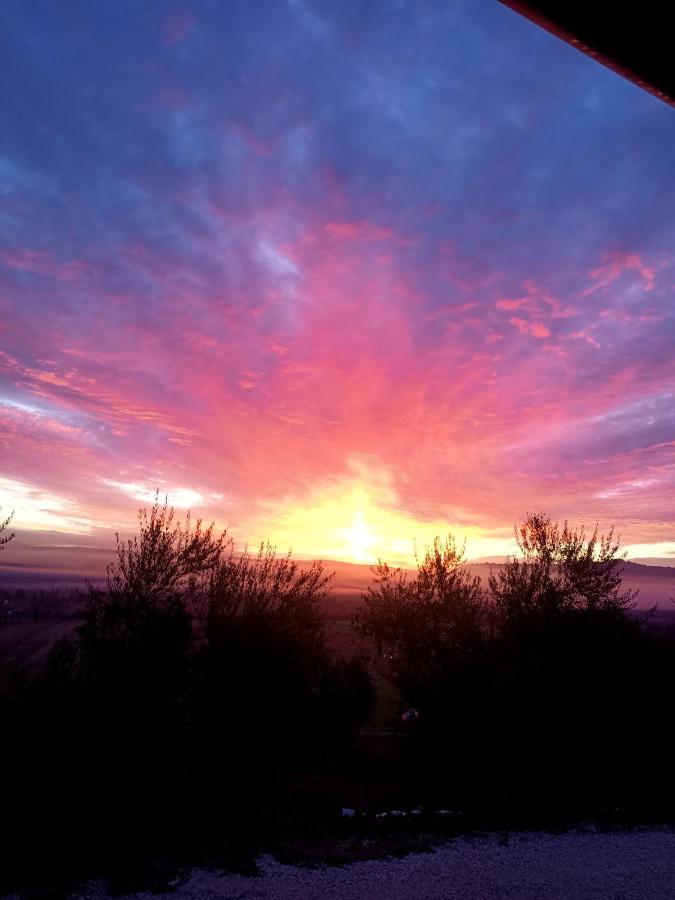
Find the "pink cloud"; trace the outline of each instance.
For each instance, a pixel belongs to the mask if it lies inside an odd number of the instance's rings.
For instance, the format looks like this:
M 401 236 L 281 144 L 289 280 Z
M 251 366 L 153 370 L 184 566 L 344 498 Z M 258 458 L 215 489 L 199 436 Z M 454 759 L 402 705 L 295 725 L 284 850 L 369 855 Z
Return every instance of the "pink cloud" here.
M 523 286 L 526 292 L 520 297 L 501 297 L 495 304 L 495 308 L 503 312 L 513 312 L 520 311 L 528 314 L 530 318 L 539 323 L 545 318 L 558 319 L 567 319 L 577 314 L 576 309 L 568 303 L 563 301 L 550 291 L 531 279 L 526 279 Z M 541 337 L 541 327 L 537 325 L 536 329 Z M 535 333 L 531 329 L 530 333 Z
M 497 309 L 508 311 L 514 311 L 523 308 L 528 305 L 528 298 L 517 298 L 515 299 L 501 299 L 495 304 Z
M 377 227 L 371 223 L 362 221 L 357 221 L 341 222 L 337 221 L 335 222 L 329 222 L 324 225 L 324 232 L 328 235 L 332 237 L 349 240 L 377 241 L 390 239 L 394 237 L 394 233 L 389 229 Z
M 30 249 L 24 249 L 11 252 L 0 252 L 0 261 L 6 266 L 23 272 L 40 274 L 64 283 L 74 283 L 89 279 L 96 275 L 96 270 L 92 263 L 86 260 L 78 259 L 69 260 L 65 262 L 58 261 L 46 252 Z
M 551 333 L 549 328 L 544 324 L 540 322 L 532 322 L 519 317 L 512 317 L 508 321 L 523 334 L 528 334 L 539 339 L 544 339 L 550 337 Z
M 627 271 L 637 271 L 643 279 L 643 286 L 645 291 L 652 291 L 655 285 L 656 269 L 645 264 L 637 253 L 626 253 L 618 251 L 614 251 L 604 255 L 599 266 L 589 272 L 589 276 L 596 283 L 585 293 L 589 294 L 607 287 L 617 281 Z
M 599 349 L 601 345 L 591 334 L 584 330 L 580 330 L 569 334 L 569 339 L 575 339 L 582 340 L 594 347 Z

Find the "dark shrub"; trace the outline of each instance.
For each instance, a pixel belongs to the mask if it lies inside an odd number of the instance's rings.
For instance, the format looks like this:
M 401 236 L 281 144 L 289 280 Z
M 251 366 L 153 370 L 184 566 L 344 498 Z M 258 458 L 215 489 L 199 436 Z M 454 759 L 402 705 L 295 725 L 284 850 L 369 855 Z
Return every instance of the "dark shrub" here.
M 415 579 L 409 580 L 383 563 L 375 571 L 375 586 L 364 597 L 364 608 L 355 616 L 355 628 L 387 653 L 390 673 L 400 688 L 402 706 L 416 707 L 420 718 L 408 724 L 403 754 L 404 772 L 431 799 L 442 794 L 447 801 L 510 814 L 549 816 L 598 814 L 606 811 L 660 815 L 673 808 L 673 777 L 664 769 L 648 784 L 640 760 L 660 754 L 665 743 L 669 697 L 675 684 L 675 648 L 670 641 L 649 637 L 639 620 L 629 615 L 636 594 L 621 589 L 621 560 L 613 533 L 599 537 L 596 529 L 587 541 L 583 531 L 531 515 L 516 532 L 522 557 L 510 559 L 489 577 L 490 596 L 484 600 L 480 583 L 465 570 L 457 553 L 429 552 Z
M 231 541 L 189 521 L 174 523 L 172 510 L 156 503 L 149 512 L 139 511 L 139 536 L 127 542 L 117 541 L 117 562 L 108 568 L 107 591 L 91 591 L 76 638 L 55 644 L 38 675 L 24 680 L 0 705 L 8 739 L 3 744 L 3 771 L 13 773 L 5 799 L 3 846 L 16 870 L 29 871 L 36 858 L 48 873 L 73 866 L 82 875 L 84 865 L 128 864 L 150 853 L 191 844 L 211 845 L 254 828 L 264 806 L 274 802 L 275 791 L 286 772 L 329 765 L 348 748 L 353 726 L 367 715 L 372 699 L 371 679 L 360 663 L 337 661 L 329 654 L 318 604 L 326 597 L 329 579 L 318 562 L 304 567 L 264 545 L 256 556 L 236 553 Z
M 357 663 L 332 660 L 318 604 L 327 596 L 329 579 L 318 562 L 302 567 L 288 556 L 278 557 L 272 547 L 263 544 L 257 555 L 228 553 L 212 573 L 199 600 L 201 612 L 198 643 L 194 654 L 193 733 L 194 768 L 209 783 L 205 788 L 218 803 L 225 796 L 250 803 L 253 795 L 267 790 L 281 772 L 324 763 L 349 741 L 354 724 L 366 717 L 372 703 L 372 686 L 365 668 Z

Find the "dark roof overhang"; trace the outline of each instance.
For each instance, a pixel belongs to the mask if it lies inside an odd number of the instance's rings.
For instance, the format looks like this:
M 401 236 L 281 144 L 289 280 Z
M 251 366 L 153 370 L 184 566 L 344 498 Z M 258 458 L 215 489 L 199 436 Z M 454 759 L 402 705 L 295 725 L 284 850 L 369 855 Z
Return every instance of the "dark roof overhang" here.
M 641 0 L 641 2 L 607 3 L 589 0 L 500 0 L 507 6 L 672 106 L 675 106 L 675 58 L 672 29 L 667 23 L 668 5 L 659 0 Z

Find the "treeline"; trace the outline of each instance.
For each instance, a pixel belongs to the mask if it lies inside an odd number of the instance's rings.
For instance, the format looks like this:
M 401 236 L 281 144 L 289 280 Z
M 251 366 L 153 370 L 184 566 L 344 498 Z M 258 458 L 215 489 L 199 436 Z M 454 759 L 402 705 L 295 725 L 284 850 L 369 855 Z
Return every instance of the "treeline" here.
M 117 543 L 117 559 L 108 569 L 106 590 L 90 589 L 76 634 L 55 644 L 38 672 L 18 677 L 0 703 L 3 803 L 1 847 L 7 884 L 35 870 L 84 872 L 160 853 L 253 845 L 267 829 L 286 828 L 307 798 L 297 784 L 320 784 L 303 816 L 336 817 L 345 803 L 339 786 L 348 783 L 366 799 L 374 785 L 415 805 L 469 810 L 477 818 L 609 816 L 640 819 L 673 816 L 675 799 L 667 739 L 675 673 L 675 648 L 671 640 L 648 635 L 638 618 L 627 615 L 636 597 L 621 587 L 621 558 L 613 535 L 590 534 L 531 515 L 517 531 L 520 554 L 494 570 L 487 585 L 471 575 L 453 539 L 434 541 L 412 576 L 381 562 L 352 624 L 359 656 L 333 654 L 320 609 L 331 587 L 321 562 L 302 567 L 269 546 L 239 554 L 228 537 L 189 519 L 175 522 L 173 510 L 159 503 L 140 512 L 137 537 Z M 395 685 L 401 704 L 394 724 L 396 751 L 385 758 L 364 760 L 354 749 L 352 737 L 370 718 L 382 676 Z
M 0 587 L 0 625 L 8 625 L 31 621 L 35 622 L 45 619 L 63 619 L 76 616 L 83 599 L 82 589 L 74 587 L 27 588 L 21 587 Z
M 441 789 L 460 805 L 536 817 L 580 817 L 602 815 L 633 819 L 675 816 L 675 780 L 668 764 L 669 711 L 675 686 L 675 642 L 667 636 L 650 634 L 644 626 L 649 616 L 633 615 L 637 592 L 622 589 L 622 560 L 613 530 L 606 537 L 558 524 L 542 515 L 532 515 L 515 531 L 520 553 L 493 570 L 485 587 L 466 567 L 462 551 L 452 539 L 437 540 L 418 564 L 415 578 L 381 563 L 374 571 L 376 584 L 367 591 L 363 608 L 353 617 L 355 630 L 373 641 L 411 711 L 406 773 L 428 800 Z

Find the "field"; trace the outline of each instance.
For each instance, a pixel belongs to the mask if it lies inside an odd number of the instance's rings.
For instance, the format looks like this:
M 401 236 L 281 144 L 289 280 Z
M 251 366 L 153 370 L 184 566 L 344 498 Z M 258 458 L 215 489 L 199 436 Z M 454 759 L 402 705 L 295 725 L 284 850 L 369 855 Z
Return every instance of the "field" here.
M 18 670 L 34 671 L 55 641 L 73 632 L 81 620 L 75 617 L 64 619 L 50 619 L 27 622 L 11 625 L 0 626 L 0 690 L 5 689 L 12 672 Z

